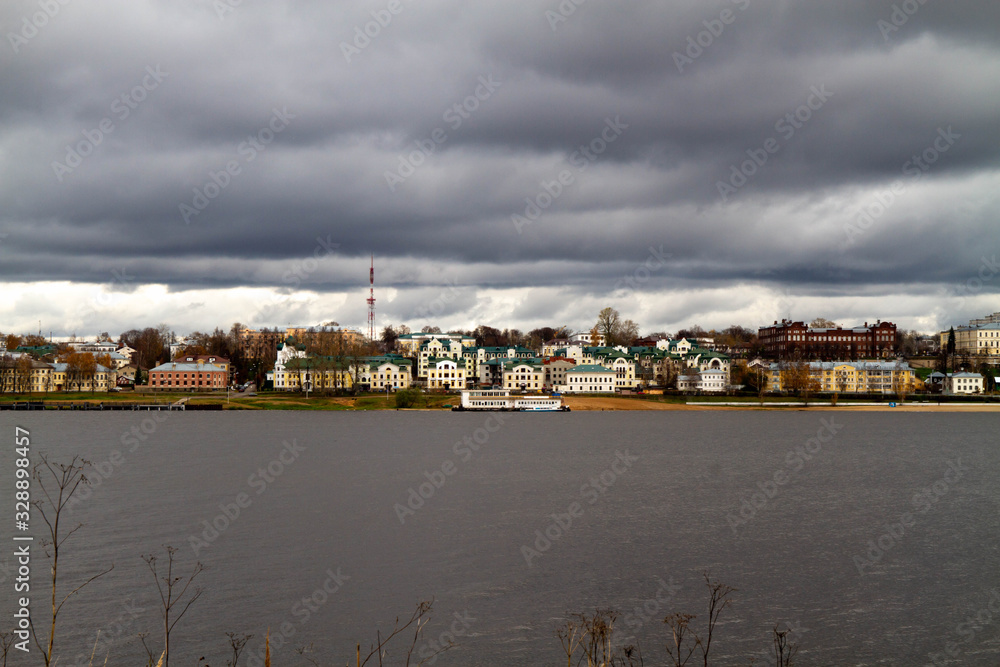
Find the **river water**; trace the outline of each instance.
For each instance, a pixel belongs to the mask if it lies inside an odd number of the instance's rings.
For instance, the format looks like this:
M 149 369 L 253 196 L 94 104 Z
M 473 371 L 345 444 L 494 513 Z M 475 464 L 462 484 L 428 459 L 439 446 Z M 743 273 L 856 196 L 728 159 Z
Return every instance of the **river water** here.
M 501 415 L 433 412 L 0 413 L 4 446 L 0 459 L 0 540 L 13 545 L 14 426 L 30 430 L 32 462 L 83 457 L 95 464 L 64 517 L 63 527 L 83 526 L 64 543 L 60 564 L 61 592 L 113 563 L 115 569 L 68 601 L 59 618 L 56 649 L 61 665 L 85 664 L 97 640 L 95 664 L 143 664 L 142 631 L 151 647 L 162 646 L 160 602 L 143 554 L 156 554 L 161 572 L 167 561 L 164 545 L 176 547 L 174 574 L 187 576 L 199 561 L 201 594 L 170 636 L 173 665 L 226 664 L 229 632 L 254 634 L 239 664 L 257 665 L 264 634 L 270 629 L 275 666 L 310 664 L 294 649 L 312 646 L 307 656 L 324 665 L 353 664 L 357 642 L 366 648 L 424 600 L 434 599 L 433 610 L 415 649 L 413 664 L 450 640 L 456 645 L 433 662 L 439 665 L 565 665 L 555 630 L 574 614 L 617 609 L 616 642 L 638 642 L 647 664 L 664 664 L 668 612 L 697 613 L 693 628 L 701 632 L 708 600 L 703 573 L 738 589 L 719 622 L 712 646 L 713 665 L 745 665 L 768 650 L 772 626 L 790 627 L 803 665 L 1000 665 L 1000 421 L 992 414 L 837 413 L 720 411 Z M 0 557 L 2 629 L 13 626 L 15 558 L 9 546 Z M 48 564 L 34 544 L 31 613 L 45 626 Z M 412 633 L 390 643 L 386 664 L 403 664 Z M 35 511 L 28 533 L 42 539 L 44 523 Z M 16 654 L 11 664 L 39 664 L 37 655 Z

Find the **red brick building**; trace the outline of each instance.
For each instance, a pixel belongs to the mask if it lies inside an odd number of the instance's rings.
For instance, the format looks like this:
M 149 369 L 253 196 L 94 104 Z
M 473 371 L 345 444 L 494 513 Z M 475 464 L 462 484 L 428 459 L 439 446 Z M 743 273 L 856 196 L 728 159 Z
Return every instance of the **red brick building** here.
M 199 363 L 212 364 L 221 367 L 227 372 L 228 384 L 235 384 L 234 379 L 234 370 L 228 359 L 219 356 L 206 354 L 190 355 L 183 354 L 177 357 L 171 361 L 178 363 Z
M 202 362 L 194 363 L 181 363 L 171 362 L 155 367 L 149 371 L 149 387 L 155 390 L 186 391 L 208 391 L 225 390 L 228 385 L 228 371 L 221 366 Z
M 768 327 L 761 327 L 757 335 L 767 357 L 784 358 L 798 354 L 804 358 L 824 358 L 837 359 L 878 358 L 893 355 L 896 349 L 896 325 L 890 322 L 877 321 L 873 326 L 866 322 L 863 327 L 846 328 L 811 328 L 802 322 L 783 320 Z

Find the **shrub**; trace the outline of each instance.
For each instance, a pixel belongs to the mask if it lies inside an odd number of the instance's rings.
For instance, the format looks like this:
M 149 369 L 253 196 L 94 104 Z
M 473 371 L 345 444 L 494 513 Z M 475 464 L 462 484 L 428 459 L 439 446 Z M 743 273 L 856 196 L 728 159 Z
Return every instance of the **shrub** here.
M 419 391 L 420 390 L 412 389 L 403 390 L 397 391 L 395 395 L 395 404 L 396 408 L 408 408 L 415 407 L 420 401 L 422 397 Z

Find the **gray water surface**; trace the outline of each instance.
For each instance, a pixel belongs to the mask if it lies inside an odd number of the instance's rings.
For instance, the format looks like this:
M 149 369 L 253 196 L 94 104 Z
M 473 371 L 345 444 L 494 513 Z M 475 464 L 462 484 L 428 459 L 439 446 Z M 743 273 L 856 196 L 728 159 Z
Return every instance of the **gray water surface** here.
M 999 597 L 990 592 L 1000 588 L 1000 457 L 997 416 L 990 414 L 837 413 L 799 412 L 624 412 L 503 415 L 411 412 L 249 413 L 0 413 L 3 438 L 0 539 L 11 545 L 14 425 L 30 429 L 34 461 L 42 451 L 62 462 L 78 454 L 97 464 L 86 497 L 65 516 L 83 526 L 64 546 L 61 570 L 67 584 L 114 562 L 115 570 L 66 603 L 55 647 L 61 665 L 85 664 L 100 629 L 97 664 L 142 664 L 145 654 L 135 635 L 148 631 L 150 646 L 161 646 L 157 594 L 141 556 L 174 545 L 177 571 L 186 575 L 198 560 L 206 567 L 196 580 L 205 590 L 171 637 L 173 665 L 226 664 L 227 631 L 255 634 L 247 654 L 257 651 L 270 627 L 275 666 L 309 664 L 293 650 L 311 644 L 319 664 L 353 664 L 356 642 L 366 647 L 424 599 L 435 598 L 433 614 L 415 655 L 428 655 L 432 641 L 454 639 L 456 646 L 436 658 L 437 665 L 565 665 L 555 630 L 572 614 L 612 607 L 620 612 L 616 635 L 639 643 L 647 664 L 665 664 L 666 613 L 696 613 L 698 630 L 708 602 L 702 572 L 739 589 L 721 620 L 711 649 L 718 665 L 745 665 L 768 648 L 774 623 L 793 627 L 801 665 L 923 665 L 950 647 L 958 655 L 939 664 L 1000 665 Z M 3 626 L 12 625 L 12 549 L 5 547 L 0 562 Z M 33 613 L 44 619 L 47 562 L 35 555 Z M 387 664 L 401 664 L 410 636 L 391 645 Z M 15 656 L 13 665 L 40 664 L 35 654 Z M 31 533 L 41 538 L 43 522 L 34 514 Z

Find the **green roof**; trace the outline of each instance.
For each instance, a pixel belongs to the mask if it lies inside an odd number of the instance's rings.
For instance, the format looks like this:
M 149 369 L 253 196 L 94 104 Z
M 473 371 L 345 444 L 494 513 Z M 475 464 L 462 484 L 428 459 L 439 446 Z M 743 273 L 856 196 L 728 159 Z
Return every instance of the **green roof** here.
M 298 369 L 331 370 L 337 368 L 342 370 L 349 368 L 349 363 L 347 359 L 332 357 L 317 357 L 295 358 L 288 361 L 285 365 L 285 369 Z
M 432 356 L 428 357 L 426 361 L 428 365 L 435 364 L 442 361 L 448 361 L 454 363 L 459 364 L 464 366 L 464 362 L 461 360 L 449 357 L 438 357 Z
M 568 369 L 566 373 L 578 373 L 582 372 L 591 373 L 614 373 L 617 371 L 598 365 L 590 364 L 588 365 L 579 365 L 572 369 Z

